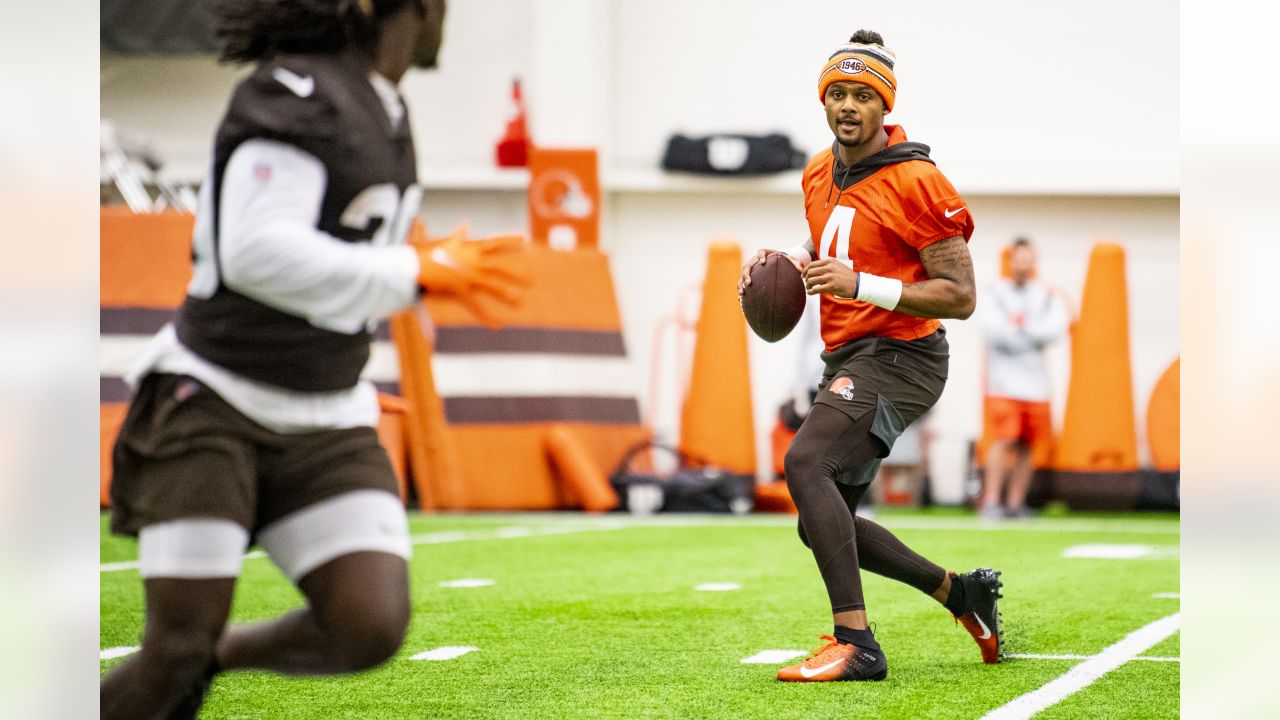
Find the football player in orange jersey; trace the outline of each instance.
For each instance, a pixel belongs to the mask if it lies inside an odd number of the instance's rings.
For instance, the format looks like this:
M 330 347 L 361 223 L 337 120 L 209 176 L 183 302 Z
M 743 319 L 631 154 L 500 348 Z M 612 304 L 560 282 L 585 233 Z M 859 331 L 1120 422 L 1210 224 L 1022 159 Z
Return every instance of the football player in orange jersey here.
M 887 675 L 886 658 L 869 627 L 860 576 L 861 568 L 909 584 L 943 604 L 976 639 L 985 663 L 999 662 L 1002 646 L 998 611 L 999 573 L 986 567 L 966 574 L 951 573 L 911 550 L 886 529 L 853 513 L 880 465 L 901 432 L 934 405 L 946 384 L 949 350 L 940 318 L 968 319 L 977 301 L 968 242 L 974 226 L 967 204 L 929 158 L 929 146 L 908 141 L 903 127 L 883 124 L 896 99 L 895 57 L 879 34 L 861 29 L 823 63 L 817 87 L 835 142 L 812 159 L 802 176 L 809 240 L 785 252 L 802 272 L 808 293 L 819 295 L 826 370 L 817 399 L 785 456 L 785 477 L 799 512 L 800 539 L 812 550 L 829 595 L 835 627 L 825 644 L 804 662 L 777 671 L 779 681 L 880 680 Z M 750 269 L 775 250 L 760 250 L 744 265 L 738 292 L 750 283 Z

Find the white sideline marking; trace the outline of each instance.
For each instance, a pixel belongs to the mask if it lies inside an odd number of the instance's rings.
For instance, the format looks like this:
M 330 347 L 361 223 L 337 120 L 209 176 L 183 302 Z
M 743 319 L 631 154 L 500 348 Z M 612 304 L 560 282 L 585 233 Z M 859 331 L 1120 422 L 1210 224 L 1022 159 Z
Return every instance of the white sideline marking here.
M 740 661 L 743 664 L 776 664 L 806 655 L 804 651 L 796 650 L 774 649 L 761 651 Z
M 1136 658 L 1143 652 L 1178 631 L 1180 623 L 1180 615 L 1176 613 L 1155 621 L 1130 633 L 1126 637 L 1073 667 L 1064 674 L 1037 689 L 1018 697 L 1006 704 L 984 715 L 982 720 L 1025 720 L 1091 684 L 1107 673 Z
M 491 579 L 469 578 L 456 579 L 458 580 L 444 581 L 437 584 L 441 587 L 452 588 L 473 588 L 491 586 L 495 584 L 495 581 Z
M 710 582 L 697 585 L 693 589 L 697 591 L 709 591 L 714 592 L 733 591 L 741 588 L 740 584 L 729 582 Z
M 1063 551 L 1062 557 L 1067 558 L 1110 559 L 1124 560 L 1147 559 L 1176 558 L 1176 552 L 1168 548 L 1157 548 L 1151 545 L 1133 544 L 1117 544 L 1096 543 L 1072 546 Z
M 1167 657 L 1145 656 L 1139 656 L 1132 659 L 1139 661 L 1173 662 L 1181 662 L 1181 657 Z
M 1180 592 L 1160 592 L 1152 595 L 1153 598 L 1166 599 L 1180 599 Z
M 479 649 L 472 646 L 444 646 L 415 654 L 408 659 L 413 660 L 442 661 L 458 658 Z
M 126 656 L 137 652 L 140 648 L 136 646 L 122 646 L 103 649 L 100 652 L 100 662 Z

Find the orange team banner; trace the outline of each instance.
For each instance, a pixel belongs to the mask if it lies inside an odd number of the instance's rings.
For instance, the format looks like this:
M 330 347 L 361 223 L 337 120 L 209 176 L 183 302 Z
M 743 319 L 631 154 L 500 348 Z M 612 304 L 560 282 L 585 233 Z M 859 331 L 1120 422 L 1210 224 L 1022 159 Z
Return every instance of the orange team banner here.
M 529 154 L 530 179 L 528 193 L 531 238 L 534 243 L 548 245 L 557 251 L 599 247 L 599 218 L 600 198 L 597 153 L 594 149 L 557 149 L 532 147 Z

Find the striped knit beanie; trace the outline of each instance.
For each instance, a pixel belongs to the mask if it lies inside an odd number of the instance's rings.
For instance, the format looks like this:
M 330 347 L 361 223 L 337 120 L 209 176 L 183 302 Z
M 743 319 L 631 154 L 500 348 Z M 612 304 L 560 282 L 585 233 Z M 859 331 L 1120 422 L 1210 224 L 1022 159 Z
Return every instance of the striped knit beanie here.
M 896 93 L 896 80 L 893 70 L 896 56 L 881 44 L 849 43 L 836 50 L 824 65 L 819 77 L 819 101 L 825 104 L 825 93 L 832 83 L 844 81 L 860 82 L 872 87 L 883 98 L 887 112 L 892 110 Z

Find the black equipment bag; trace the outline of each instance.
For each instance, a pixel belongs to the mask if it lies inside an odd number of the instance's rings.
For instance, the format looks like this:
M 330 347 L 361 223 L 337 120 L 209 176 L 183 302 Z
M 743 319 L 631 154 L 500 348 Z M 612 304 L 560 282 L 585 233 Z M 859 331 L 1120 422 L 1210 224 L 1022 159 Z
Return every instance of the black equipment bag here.
M 743 514 L 751 511 L 754 506 L 754 477 L 734 473 L 709 465 L 691 466 L 687 457 L 674 448 L 646 441 L 634 446 L 627 452 L 609 479 L 619 498 L 619 509 L 641 514 L 659 511 L 670 512 L 730 513 Z M 677 459 L 677 469 L 668 474 L 635 471 L 631 467 L 632 460 L 640 453 L 652 449 L 669 453 Z
M 662 163 L 663 169 L 715 175 L 762 175 L 803 168 L 807 160 L 806 154 L 793 147 L 789 138 L 781 134 L 758 135 L 718 134 L 705 137 L 690 137 L 680 134 L 670 136 Z

